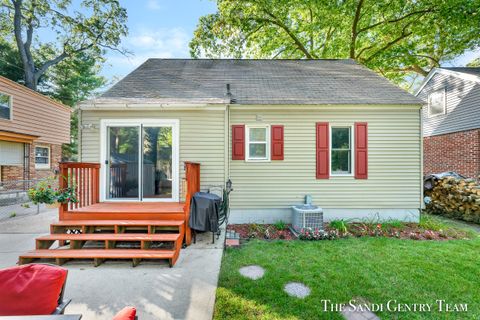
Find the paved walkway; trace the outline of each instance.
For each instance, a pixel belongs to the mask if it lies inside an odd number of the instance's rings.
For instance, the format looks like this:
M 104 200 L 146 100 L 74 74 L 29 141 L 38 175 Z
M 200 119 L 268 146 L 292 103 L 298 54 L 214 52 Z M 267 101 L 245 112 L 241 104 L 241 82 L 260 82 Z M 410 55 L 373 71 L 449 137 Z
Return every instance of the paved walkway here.
M 81 313 L 84 319 L 111 319 L 116 312 L 128 304 L 137 307 L 139 319 L 212 319 L 215 295 L 223 248 L 223 239 L 218 240 L 212 245 L 211 233 L 197 236 L 197 243 L 181 251 L 179 260 L 173 268 L 169 268 L 166 262 L 144 262 L 134 269 L 128 261 L 108 261 L 97 268 L 93 267 L 91 262 L 70 262 L 64 265 L 69 271 L 65 297 L 73 300 L 66 310 L 66 314 Z M 0 221 L 0 268 L 14 266 L 20 253 L 34 249 L 34 237 L 49 233 L 49 224 L 57 219 L 57 210 L 43 210 L 40 214 L 13 218 Z

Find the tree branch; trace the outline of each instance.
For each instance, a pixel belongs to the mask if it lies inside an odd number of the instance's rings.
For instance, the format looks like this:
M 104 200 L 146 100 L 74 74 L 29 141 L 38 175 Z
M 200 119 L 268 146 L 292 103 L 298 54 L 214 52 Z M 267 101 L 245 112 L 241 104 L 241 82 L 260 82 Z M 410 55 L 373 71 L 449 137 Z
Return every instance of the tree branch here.
M 62 54 L 52 59 L 45 62 L 35 73 L 35 80 L 38 81 L 41 76 L 45 73 L 48 68 L 60 62 L 69 56 L 66 52 L 62 52 Z
M 309 52 L 303 44 L 289 28 L 283 23 L 279 21 L 278 21 L 277 17 L 265 9 L 264 8 L 264 12 L 273 19 L 263 18 L 256 18 L 261 20 L 259 21 L 269 22 L 278 26 L 284 30 L 287 34 L 294 42 L 298 49 L 304 54 L 306 58 L 311 59 L 315 59 L 317 58 L 314 54 Z
M 420 14 L 422 15 L 428 13 L 433 12 L 434 8 L 430 8 L 428 9 L 411 12 L 410 13 L 398 18 L 383 20 L 379 22 L 366 27 L 362 28 L 358 30 L 357 35 L 361 33 L 376 27 L 383 24 L 400 22 L 401 21 L 410 17 L 414 15 Z
M 409 25 L 408 23 L 403 29 L 401 35 L 395 39 L 389 42 L 384 46 L 378 50 L 369 57 L 363 61 L 363 63 L 367 63 L 373 59 L 376 56 L 382 52 L 386 50 L 400 41 L 405 38 L 411 35 L 414 32 L 408 31 L 410 32 L 406 32 L 406 30 Z
M 350 58 L 355 60 L 356 42 L 358 34 L 357 29 L 360 18 L 362 6 L 363 6 L 364 0 L 359 0 L 359 1 L 356 8 L 354 19 L 352 23 L 351 37 L 350 46 Z

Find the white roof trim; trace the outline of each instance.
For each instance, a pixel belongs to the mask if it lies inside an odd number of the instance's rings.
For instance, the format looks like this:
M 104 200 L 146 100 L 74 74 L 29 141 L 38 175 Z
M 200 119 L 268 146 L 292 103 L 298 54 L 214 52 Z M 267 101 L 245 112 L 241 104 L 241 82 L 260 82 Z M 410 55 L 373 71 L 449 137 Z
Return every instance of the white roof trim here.
M 419 88 L 415 91 L 414 95 L 417 96 L 422 91 L 424 87 L 431 79 L 434 75 L 438 73 L 448 75 L 454 76 L 462 79 L 471 81 L 478 82 L 480 83 L 480 77 L 474 75 L 456 71 L 440 68 L 433 68 L 428 75 L 424 80 Z

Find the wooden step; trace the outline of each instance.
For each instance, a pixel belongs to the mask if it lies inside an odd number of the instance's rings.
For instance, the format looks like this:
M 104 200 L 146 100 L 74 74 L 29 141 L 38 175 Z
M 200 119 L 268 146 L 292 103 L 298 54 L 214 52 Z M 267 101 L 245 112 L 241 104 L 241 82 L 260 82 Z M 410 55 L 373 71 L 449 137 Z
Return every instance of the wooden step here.
M 157 226 L 182 226 L 185 222 L 182 220 L 65 220 L 50 224 L 53 226 L 117 226 L 150 226 L 148 225 Z
M 34 250 L 21 255 L 19 258 L 19 264 L 24 264 L 32 262 L 35 259 L 55 259 L 56 264 L 61 265 L 71 259 L 94 259 L 94 265 L 97 266 L 101 264 L 105 259 L 132 259 L 134 267 L 138 265 L 142 259 L 148 260 L 163 259 L 168 259 L 171 267 L 174 265 L 178 256 L 178 252 L 171 250 L 153 250 L 129 249 L 97 249 L 81 250 L 69 249 L 61 250 L 63 249 L 50 250 Z
M 66 220 L 54 223 L 50 227 L 52 234 L 64 233 L 68 229 L 72 229 L 76 228 L 81 229 L 83 233 L 92 233 L 93 228 L 112 227 L 115 233 L 120 233 L 124 232 L 126 228 L 137 228 L 142 227 L 147 228 L 147 233 L 155 233 L 155 228 L 162 228 L 173 227 L 179 230 L 184 228 L 184 220 Z
M 84 220 L 90 220 L 94 219 L 99 220 L 113 220 L 119 218 L 125 220 L 154 220 L 158 219 L 167 220 L 185 220 L 184 204 L 177 202 L 101 202 L 77 208 L 71 208 L 68 212 L 64 212 L 63 219 Z
M 116 241 L 140 242 L 141 248 L 144 249 L 149 249 L 151 242 L 175 242 L 175 245 L 180 245 L 176 243 L 181 241 L 182 234 L 178 233 L 139 234 L 133 233 L 97 233 L 75 234 L 66 234 L 64 233 L 60 234 L 52 234 L 40 237 L 36 239 L 36 249 L 49 249 L 55 241 L 60 241 L 61 246 L 66 241 L 70 241 L 70 249 L 79 249 L 84 245 L 86 241 L 105 241 L 105 248 L 113 249 Z

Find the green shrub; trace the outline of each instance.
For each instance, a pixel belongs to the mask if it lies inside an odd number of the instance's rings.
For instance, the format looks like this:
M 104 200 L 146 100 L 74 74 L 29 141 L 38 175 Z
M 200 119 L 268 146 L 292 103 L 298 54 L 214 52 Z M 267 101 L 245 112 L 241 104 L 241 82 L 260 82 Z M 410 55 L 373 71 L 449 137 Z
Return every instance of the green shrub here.
M 348 230 L 347 226 L 347 222 L 343 219 L 338 219 L 340 220 L 334 220 L 330 221 L 329 226 L 332 229 L 334 229 L 342 233 L 346 233 Z
M 449 228 L 449 226 L 445 223 L 439 220 L 439 219 L 427 214 L 421 214 L 420 218 L 419 227 L 425 230 L 429 230 L 436 231 L 445 230 Z
M 31 201 L 35 204 L 43 203 L 46 204 L 52 204 L 56 202 L 63 203 L 74 203 L 78 202 L 75 191 L 74 187 L 68 187 L 63 189 L 59 189 L 52 186 L 53 184 L 52 179 L 47 179 L 40 182 L 34 187 L 28 190 L 28 195 Z
M 274 227 L 279 231 L 282 231 L 287 229 L 287 225 L 284 221 L 280 220 L 274 223 Z

